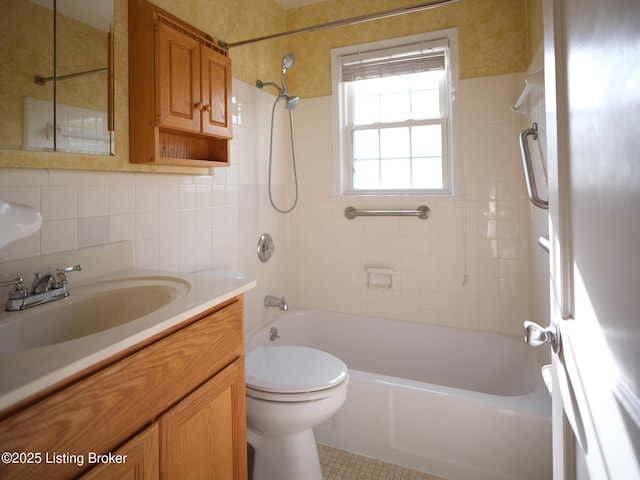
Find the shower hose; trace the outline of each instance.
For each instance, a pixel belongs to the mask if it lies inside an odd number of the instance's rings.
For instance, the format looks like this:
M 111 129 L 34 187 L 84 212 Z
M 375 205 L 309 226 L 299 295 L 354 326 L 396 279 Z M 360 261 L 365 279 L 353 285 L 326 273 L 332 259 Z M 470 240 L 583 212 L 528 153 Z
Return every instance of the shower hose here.
M 294 201 L 291 207 L 287 209 L 280 209 L 275 204 L 272 195 L 272 171 L 273 149 L 274 120 L 276 107 L 280 100 L 284 98 L 284 95 L 279 95 L 274 102 L 272 109 L 271 120 L 270 138 L 269 161 L 268 188 L 269 199 L 272 206 L 277 212 L 285 214 L 291 212 L 296 207 L 298 200 L 298 185 L 296 163 L 296 158 L 294 141 L 293 120 L 293 111 L 288 109 L 289 117 L 291 144 L 293 169 L 295 188 L 295 196 Z

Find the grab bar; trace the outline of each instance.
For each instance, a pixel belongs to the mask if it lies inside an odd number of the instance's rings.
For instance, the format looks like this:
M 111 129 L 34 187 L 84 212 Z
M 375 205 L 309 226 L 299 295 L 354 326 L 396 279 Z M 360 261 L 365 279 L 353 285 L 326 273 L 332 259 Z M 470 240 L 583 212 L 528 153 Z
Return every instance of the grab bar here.
M 415 210 L 369 210 L 367 211 L 357 210 L 353 207 L 347 207 L 344 212 L 345 217 L 348 219 L 353 219 L 359 216 L 416 216 L 421 219 L 427 219 L 430 215 L 430 210 L 427 206 L 421 205 Z
M 532 203 L 537 207 L 543 209 L 548 209 L 548 201 L 541 199 L 538 194 L 531 159 L 530 151 L 528 146 L 527 137 L 532 136 L 537 140 L 538 134 L 538 130 L 537 123 L 534 122 L 532 127 L 521 132 L 520 137 L 520 144 L 528 195 Z

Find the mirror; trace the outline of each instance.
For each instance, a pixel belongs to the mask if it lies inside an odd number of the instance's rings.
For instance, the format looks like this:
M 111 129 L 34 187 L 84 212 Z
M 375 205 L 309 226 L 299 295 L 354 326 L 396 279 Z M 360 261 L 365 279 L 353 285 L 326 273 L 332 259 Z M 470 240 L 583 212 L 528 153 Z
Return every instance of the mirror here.
M 0 79 L 2 87 L 0 91 L 0 148 L 17 150 L 73 152 L 87 154 L 114 155 L 113 100 L 113 51 L 114 0 L 0 0 L 2 42 L 0 42 Z

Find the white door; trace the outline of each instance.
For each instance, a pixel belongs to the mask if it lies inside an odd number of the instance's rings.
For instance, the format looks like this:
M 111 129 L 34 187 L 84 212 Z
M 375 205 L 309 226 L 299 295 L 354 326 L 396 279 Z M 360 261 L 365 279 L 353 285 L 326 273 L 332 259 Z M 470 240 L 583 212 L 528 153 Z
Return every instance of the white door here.
M 553 355 L 554 373 L 553 405 L 554 479 L 640 479 L 640 0 L 544 0 L 545 32 L 545 68 L 549 180 L 549 202 L 551 249 L 551 321 L 560 329 L 561 353 Z

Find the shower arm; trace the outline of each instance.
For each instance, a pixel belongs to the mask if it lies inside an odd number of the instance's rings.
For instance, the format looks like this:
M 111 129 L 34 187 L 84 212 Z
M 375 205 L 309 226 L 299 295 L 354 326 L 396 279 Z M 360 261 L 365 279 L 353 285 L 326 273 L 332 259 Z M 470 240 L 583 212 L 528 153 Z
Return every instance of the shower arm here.
M 262 82 L 261 80 L 257 80 L 256 82 L 256 86 L 261 89 L 262 89 L 266 86 L 271 86 L 275 87 L 278 91 L 280 96 L 284 96 L 286 92 L 288 96 L 288 92 L 284 89 L 274 82 Z

